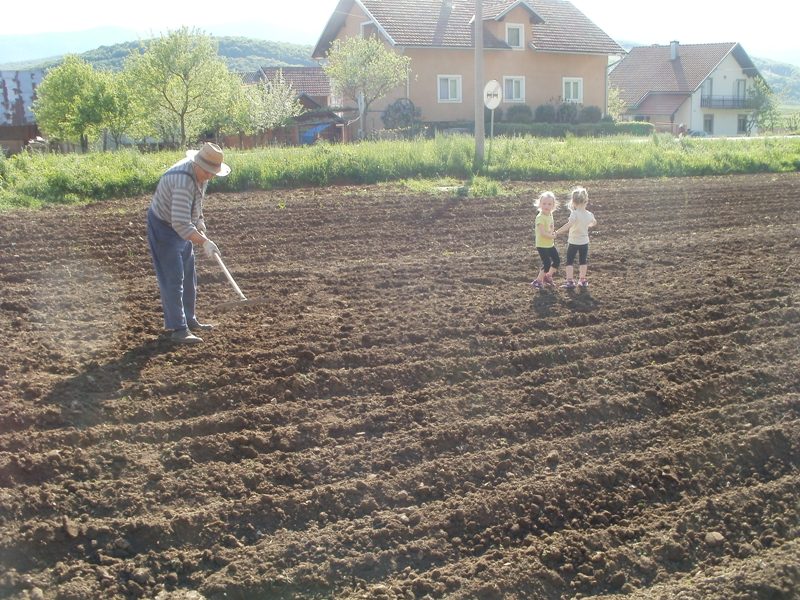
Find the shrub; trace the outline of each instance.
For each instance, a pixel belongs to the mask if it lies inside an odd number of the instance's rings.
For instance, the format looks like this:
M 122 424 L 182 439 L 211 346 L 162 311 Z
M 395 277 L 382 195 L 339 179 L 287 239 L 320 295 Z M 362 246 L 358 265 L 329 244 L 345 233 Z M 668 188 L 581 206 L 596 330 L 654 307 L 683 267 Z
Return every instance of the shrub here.
M 655 126 L 651 123 L 647 122 L 622 122 L 620 123 L 616 123 L 616 130 L 622 134 L 638 136 L 649 136 L 653 134 L 655 130 Z
M 576 122 L 578 113 L 578 105 L 570 102 L 563 102 L 558 107 L 556 114 L 556 121 L 560 123 L 572 123 Z
M 517 123 L 531 123 L 533 120 L 533 114 L 530 106 L 523 104 L 516 104 L 511 106 L 506 110 L 505 117 L 505 121 Z
M 539 137 L 551 137 L 564 138 L 570 135 L 577 137 L 599 137 L 616 135 L 651 136 L 655 128 L 652 124 L 644 122 L 634 122 L 616 123 L 609 121 L 602 121 L 597 123 L 582 123 L 578 124 L 560 123 L 542 123 L 520 124 L 504 123 L 495 125 L 495 134 L 509 136 L 531 135 Z
M 596 123 L 600 121 L 602 117 L 602 112 L 600 108 L 596 106 L 585 106 L 580 109 L 578 117 L 578 122 L 583 123 Z
M 556 111 L 555 107 L 551 104 L 538 105 L 535 111 L 535 121 L 539 123 L 554 123 L 556 120 Z
M 412 129 L 419 119 L 420 111 L 415 106 L 412 101 L 407 98 L 400 98 L 388 106 L 384 112 L 381 118 L 386 129 Z

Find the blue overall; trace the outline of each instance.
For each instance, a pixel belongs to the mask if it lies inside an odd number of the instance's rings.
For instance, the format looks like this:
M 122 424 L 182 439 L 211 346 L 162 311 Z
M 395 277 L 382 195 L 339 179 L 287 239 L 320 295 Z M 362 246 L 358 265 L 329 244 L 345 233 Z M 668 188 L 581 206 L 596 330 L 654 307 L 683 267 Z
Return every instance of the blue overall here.
M 148 209 L 147 222 L 147 235 L 160 292 L 166 330 L 187 329 L 187 318 L 191 321 L 196 320 L 195 311 L 197 283 L 194 252 L 192 242 L 181 238 L 169 224 L 156 216 L 152 209 Z

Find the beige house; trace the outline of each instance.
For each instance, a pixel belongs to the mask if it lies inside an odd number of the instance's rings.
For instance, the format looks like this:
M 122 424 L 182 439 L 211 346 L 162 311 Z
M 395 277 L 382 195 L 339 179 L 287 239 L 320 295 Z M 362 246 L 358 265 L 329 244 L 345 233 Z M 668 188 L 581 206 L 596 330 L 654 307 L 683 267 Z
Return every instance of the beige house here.
M 739 43 L 680 44 L 674 40 L 670 45 L 657 45 L 632 48 L 620 63 L 614 67 L 610 75 L 610 85 L 619 89 L 621 98 L 626 102 L 626 118 L 652 122 L 658 130 L 678 133 L 681 125 L 686 129 L 717 136 L 737 136 L 755 132 L 748 128 L 753 106 L 750 94 L 755 78 L 761 76 L 750 58 Z
M 527 104 L 533 111 L 541 104 L 569 102 L 598 107 L 605 113 L 607 100 L 607 68 L 609 55 L 622 55 L 625 51 L 567 0 L 483 0 L 484 80 L 477 84 L 481 91 L 487 81 L 496 80 L 502 85 L 503 99 L 500 109 L 504 111 L 515 104 Z M 395 51 L 411 58 L 411 69 L 405 84 L 371 107 L 366 124 L 369 131 L 382 128 L 381 116 L 387 105 L 399 98 L 408 97 L 420 111 L 424 122 L 474 122 L 475 104 L 474 0 L 340 0 L 328 22 L 313 52 L 313 58 L 323 60 L 335 38 L 376 35 Z

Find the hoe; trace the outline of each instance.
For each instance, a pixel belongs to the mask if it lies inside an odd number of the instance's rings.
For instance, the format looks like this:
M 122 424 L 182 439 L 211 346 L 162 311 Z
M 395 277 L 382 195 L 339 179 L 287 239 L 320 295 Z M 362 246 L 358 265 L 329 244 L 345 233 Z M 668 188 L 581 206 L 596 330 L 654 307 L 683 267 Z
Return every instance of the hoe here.
M 214 254 L 214 257 L 224 273 L 228 281 L 233 288 L 240 300 L 218 304 L 216 308 L 223 310 L 233 309 L 238 307 L 255 305 L 263 303 L 265 301 L 257 299 L 253 300 L 248 300 L 242 292 L 230 273 L 219 254 Z

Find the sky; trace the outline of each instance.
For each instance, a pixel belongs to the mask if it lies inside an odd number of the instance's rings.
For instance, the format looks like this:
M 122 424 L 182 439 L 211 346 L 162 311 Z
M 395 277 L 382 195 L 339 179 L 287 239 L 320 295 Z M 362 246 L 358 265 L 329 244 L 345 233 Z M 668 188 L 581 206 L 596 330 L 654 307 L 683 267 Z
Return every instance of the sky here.
M 260 24 L 270 33 L 265 39 L 306 44 L 315 44 L 339 0 L 271 0 L 261 4 L 246 0 L 193 0 L 189 2 L 172 2 L 161 0 L 138 0 L 125 9 L 107 0 L 40 0 L 33 5 L 17 0 L 5 2 L 0 21 L 0 36 L 5 35 L 81 31 L 97 27 L 119 27 L 136 31 L 143 36 L 160 34 L 184 25 L 198 28 L 215 35 L 241 35 L 254 38 Z M 800 18 L 800 3 L 790 0 L 762 0 L 743 9 L 742 4 L 728 0 L 673 0 L 657 3 L 640 0 L 572 0 L 573 4 L 617 42 L 643 45 L 666 44 L 673 40 L 685 43 L 740 42 L 749 55 L 800 65 L 800 37 L 796 28 Z M 470 3 L 474 0 L 455 0 Z

